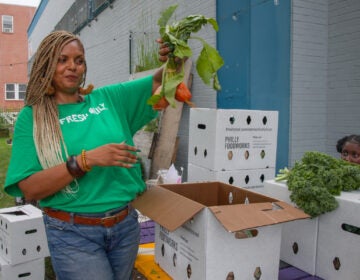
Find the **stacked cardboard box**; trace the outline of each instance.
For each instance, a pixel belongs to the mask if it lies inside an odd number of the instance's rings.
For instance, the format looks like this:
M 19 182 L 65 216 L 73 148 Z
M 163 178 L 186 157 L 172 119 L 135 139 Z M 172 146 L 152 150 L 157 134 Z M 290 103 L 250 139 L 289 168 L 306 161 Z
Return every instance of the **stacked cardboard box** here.
M 190 112 L 189 135 L 188 168 L 188 182 L 219 181 L 236 186 L 254 190 L 261 193 L 265 180 L 274 178 L 275 174 L 278 121 L 278 112 L 274 111 L 248 110 L 222 109 L 192 108 Z
M 277 279 L 279 271 L 279 261 L 282 224 L 293 220 L 309 218 L 303 212 L 286 203 L 255 192 L 220 182 L 204 182 L 200 183 L 166 184 L 153 187 L 133 201 L 133 206 L 155 222 L 155 262 L 174 279 L 205 279 L 209 280 L 228 279 Z
M 244 169 L 236 170 L 232 170 L 216 171 L 209 169 L 190 163 L 188 165 L 188 182 L 195 182 L 218 181 L 223 182 L 228 184 L 262 193 L 264 185 L 265 180 L 269 179 L 274 178 L 275 168 Z
M 331 280 L 343 279 L 352 280 L 356 280 L 360 279 L 360 220 L 359 212 L 360 206 L 360 191 L 355 191 L 351 192 L 343 192 L 340 196 L 336 198 L 339 204 L 338 208 L 331 212 L 324 214 L 319 217 L 317 250 L 316 257 L 316 275 L 324 279 Z
M 318 235 L 318 229 L 319 217 L 315 218 L 291 222 L 283 225 L 280 255 L 281 260 L 315 276 L 316 250 Z M 263 194 L 265 194 L 286 202 L 294 206 L 297 206 L 291 202 L 290 195 L 291 193 L 284 182 L 277 182 L 272 179 L 265 181 Z
M 342 192 L 340 196 L 336 196 L 339 205 L 337 209 L 312 219 L 294 221 L 283 225 L 280 257 L 282 260 L 311 274 L 316 275 L 324 279 L 331 280 L 345 279 L 350 280 L 358 280 L 360 273 L 360 216 L 357 214 L 360 208 L 360 191 L 355 191 L 351 192 Z M 271 180 L 265 181 L 264 190 L 264 194 L 268 195 L 286 202 L 291 203 L 290 196 L 291 192 L 288 189 L 286 183 Z
M 17 279 L 36 280 L 44 279 L 45 274 L 44 265 L 44 260 L 49 254 L 46 235 L 41 210 L 32 205 L 25 205 L 0 209 L 0 279 L 9 280 Z

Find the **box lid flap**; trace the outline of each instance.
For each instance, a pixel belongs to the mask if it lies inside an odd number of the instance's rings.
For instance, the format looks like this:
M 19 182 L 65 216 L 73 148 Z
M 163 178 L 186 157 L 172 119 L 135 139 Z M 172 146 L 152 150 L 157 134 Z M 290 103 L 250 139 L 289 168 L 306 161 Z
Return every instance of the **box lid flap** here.
M 28 204 L 24 205 L 16 206 L 5 208 L 0 209 L 0 216 L 3 216 L 9 219 L 15 219 L 19 220 L 29 218 L 35 218 L 42 217 L 42 211 L 38 208 L 34 206 L 31 204 Z
M 155 185 L 133 201 L 132 206 L 140 211 L 144 215 L 145 215 L 170 231 L 174 231 L 183 224 L 194 216 L 205 207 L 204 205 L 164 188 Z
M 213 206 L 209 207 L 212 212 L 228 232 L 232 232 L 264 226 L 286 222 L 294 220 L 310 218 L 310 216 L 306 214 L 301 210 L 290 205 L 282 201 L 275 202 L 269 202 L 249 204 L 239 204 L 233 205 Z

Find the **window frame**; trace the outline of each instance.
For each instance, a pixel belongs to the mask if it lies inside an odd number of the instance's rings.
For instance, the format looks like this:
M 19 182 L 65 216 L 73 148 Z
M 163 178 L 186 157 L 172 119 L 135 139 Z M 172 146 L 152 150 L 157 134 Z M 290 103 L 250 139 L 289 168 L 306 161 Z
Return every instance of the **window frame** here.
M 27 84 L 23 83 L 6 83 L 5 86 L 5 100 L 8 101 L 21 101 L 25 100 L 25 96 L 27 87 Z M 14 86 L 14 90 L 8 90 L 8 85 L 12 85 Z M 14 95 L 14 98 L 9 98 L 8 95 L 10 93 Z M 24 90 L 20 90 L 20 89 L 23 85 L 24 86 Z M 23 95 L 23 98 L 21 98 L 21 95 Z
M 2 32 L 5 33 L 14 33 L 14 17 L 10 15 L 2 15 Z M 4 25 L 9 25 L 11 24 L 11 27 L 6 26 Z M 11 23 L 10 22 L 11 20 Z

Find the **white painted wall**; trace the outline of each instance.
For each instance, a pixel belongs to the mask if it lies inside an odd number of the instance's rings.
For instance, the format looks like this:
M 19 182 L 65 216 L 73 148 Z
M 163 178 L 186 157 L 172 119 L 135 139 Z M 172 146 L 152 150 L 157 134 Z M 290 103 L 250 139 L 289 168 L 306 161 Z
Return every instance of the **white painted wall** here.
M 293 0 L 292 5 L 292 41 L 291 76 L 290 141 L 289 163 L 292 164 L 296 160 L 302 157 L 304 151 L 310 150 L 325 151 L 326 136 L 327 128 L 327 68 L 328 46 L 328 0 Z
M 336 155 L 335 145 L 337 140 L 348 134 L 360 134 L 360 37 L 360 0 L 348 0 L 344 1 L 336 0 L 329 0 L 329 33 L 328 78 L 328 101 L 327 106 L 328 110 L 327 137 L 326 147 L 328 152 Z
M 337 140 L 347 134 L 360 134 L 360 112 L 359 108 L 360 100 L 360 1 L 356 0 L 293 0 L 292 11 L 292 43 L 291 104 L 290 161 L 292 165 L 296 159 L 300 159 L 304 152 L 310 150 L 322 151 L 332 155 L 338 157 L 335 147 Z
M 68 0 L 64 1 L 62 0 L 60 1 L 49 1 L 44 10 L 35 27 L 33 31 L 30 35 L 28 39 L 29 43 L 29 59 L 33 56 L 42 40 L 46 35 L 53 31 L 56 25 L 61 19 L 69 8 L 70 8 L 74 1 L 72 0 Z
M 293 164 L 295 160 L 300 159 L 305 151 L 312 150 L 321 151 L 336 155 L 335 146 L 337 140 L 345 134 L 359 133 L 360 75 L 360 0 L 292 0 L 291 93 L 291 104 L 289 165 Z M 179 1 L 167 0 L 131 0 L 115 0 L 112 9 L 108 8 L 80 32 L 80 37 L 85 45 L 87 61 L 89 68 L 87 81 L 99 86 L 129 79 L 129 36 L 131 31 L 140 36 L 144 32 L 151 34 L 156 38 L 158 33 L 158 27 L 156 23 L 162 9 L 172 4 L 178 3 L 179 7 L 176 13 L 177 20 L 188 14 L 202 14 L 209 17 L 216 17 L 216 0 L 186 0 Z M 50 1 L 30 37 L 31 48 L 36 49 L 42 38 L 51 31 L 74 1 Z M 216 95 L 213 90 L 205 86 L 194 71 L 194 80 L 192 91 L 194 96 L 193 100 L 198 107 L 216 108 Z M 188 124 L 189 108 L 185 105 L 179 131 L 180 142 L 177 157 L 177 166 L 187 167 Z M 215 46 L 216 42 L 216 33 L 210 28 L 206 28 L 197 34 Z M 198 55 L 200 44 L 191 43 L 195 51 L 194 58 Z
M 129 42 L 130 30 L 138 36 L 145 32 L 154 36 L 154 41 L 159 35 L 157 21 L 161 12 L 164 8 L 174 4 L 179 4 L 175 18 L 180 19 L 190 14 L 201 14 L 207 17 L 216 18 L 216 0 L 186 0 L 179 1 L 167 0 L 153 0 L 149 1 L 143 0 L 115 0 L 112 8 L 105 9 L 100 15 L 81 31 L 79 35 L 85 46 L 86 58 L 88 67 L 87 82 L 92 83 L 97 87 L 111 83 L 121 82 L 130 78 L 129 65 Z M 41 19 L 31 35 L 31 45 L 36 48 L 44 36 L 53 30 L 56 25 L 74 1 L 49 1 Z M 192 89 L 194 103 L 199 107 L 216 108 L 216 92 L 203 84 L 193 67 L 194 78 Z M 186 170 L 187 162 L 189 108 L 185 104 L 178 134 L 180 138 L 179 149 L 177 155 L 177 167 L 183 166 Z M 216 34 L 211 27 L 205 27 L 196 34 L 214 46 L 216 41 Z M 197 41 L 190 41 L 194 54 L 196 59 L 201 46 Z
M 154 0 L 150 1 L 138 0 L 129 1 L 125 0 L 116 0 L 113 5 L 113 9 L 107 9 L 99 15 L 98 20 L 92 22 L 90 26 L 81 31 L 80 36 L 86 47 L 86 53 L 89 69 L 87 81 L 92 82 L 97 86 L 129 79 L 129 37 L 130 31 L 137 33 L 146 32 L 152 34 L 157 38 L 158 30 L 157 21 L 162 9 L 172 4 L 179 3 L 179 7 L 176 11 L 176 18 L 180 19 L 190 14 L 201 14 L 206 16 L 215 18 L 215 0 L 207 1 L 196 0 L 188 1 L 168 1 Z M 189 108 L 185 104 L 178 134 L 180 140 L 176 160 L 176 166 L 178 169 L 182 166 L 185 168 L 184 175 L 186 179 L 186 174 L 188 147 L 188 134 Z M 216 107 L 216 92 L 204 85 L 196 73 L 195 67 L 193 68 L 194 78 L 192 89 L 193 95 L 193 100 L 198 107 Z M 216 34 L 211 27 L 206 27 L 196 34 L 215 46 Z M 194 51 L 194 58 L 196 58 L 200 50 L 200 45 L 196 42 L 190 41 Z

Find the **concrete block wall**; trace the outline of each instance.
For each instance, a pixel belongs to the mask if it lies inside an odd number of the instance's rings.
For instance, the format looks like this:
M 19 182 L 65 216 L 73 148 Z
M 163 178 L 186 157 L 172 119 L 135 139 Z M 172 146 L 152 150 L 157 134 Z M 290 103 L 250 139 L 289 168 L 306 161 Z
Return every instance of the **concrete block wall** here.
M 98 86 L 126 80 L 130 78 L 129 64 L 130 60 L 129 38 L 132 31 L 135 34 L 147 33 L 154 37 L 154 41 L 159 36 L 157 22 L 162 8 L 179 2 L 177 1 L 165 1 L 161 0 L 149 1 L 133 1 L 117 0 L 113 2 L 113 8 L 104 10 L 100 15 L 81 31 L 79 35 L 85 45 L 87 62 L 89 67 L 88 76 L 88 81 L 93 82 Z M 200 13 L 208 16 L 215 17 L 215 3 L 199 1 L 184 1 L 179 3 L 175 18 L 179 19 L 188 14 Z M 204 38 L 212 44 L 215 44 L 215 32 L 206 28 L 198 33 L 199 36 Z M 196 43 L 190 42 L 194 50 L 195 57 L 199 51 L 200 46 Z M 200 82 L 195 74 L 195 86 Z M 133 49 L 133 57 L 137 49 Z
M 112 8 L 107 8 L 85 27 L 81 30 L 79 35 L 85 46 L 86 58 L 88 67 L 87 82 L 92 83 L 97 87 L 107 84 L 124 81 L 130 79 L 130 32 L 132 32 L 135 38 L 132 42 L 132 59 L 136 54 L 136 39 L 143 33 L 150 34 L 155 39 L 159 37 L 159 29 L 156 23 L 163 8 L 175 4 L 179 4 L 176 12 L 175 19 L 180 19 L 190 14 L 201 14 L 207 17 L 216 18 L 216 0 L 207 1 L 195 0 L 190 1 L 156 0 L 149 1 L 143 0 L 117 0 L 113 2 Z M 74 1 L 66 1 L 66 5 L 62 6 L 56 1 L 49 1 L 31 37 L 31 44 L 35 50 L 43 37 L 53 29 Z M 193 100 L 198 107 L 216 108 L 216 92 L 204 84 L 197 74 L 194 66 L 192 72 L 194 76 L 192 88 Z M 176 161 L 176 168 L 185 167 L 184 177 L 186 178 L 188 135 L 189 107 L 185 104 L 179 130 L 180 139 Z M 215 47 L 216 41 L 216 32 L 210 27 L 206 26 L 196 35 L 203 38 Z M 197 40 L 188 41 L 194 52 L 194 60 L 198 55 L 202 46 Z
M 360 96 L 360 1 L 356 0 L 293 0 L 292 13 L 292 62 L 291 110 L 290 161 L 292 165 L 306 150 L 315 150 L 325 152 L 339 158 L 335 148 L 337 140 L 347 134 L 360 134 L 359 112 Z
M 95 83 L 96 86 L 127 80 L 130 76 L 129 65 L 130 61 L 129 46 L 129 39 L 130 31 L 136 34 L 143 32 L 150 34 L 156 39 L 159 33 L 157 23 L 161 10 L 165 7 L 178 3 L 179 7 L 176 11 L 176 18 L 180 19 L 189 14 L 202 14 L 208 17 L 216 18 L 215 9 L 215 1 L 202 1 L 198 0 L 194 1 L 132 1 L 118 0 L 113 3 L 113 9 L 106 9 L 103 13 L 99 15 L 97 21 L 93 21 L 90 27 L 86 27 L 81 31 L 80 35 L 86 47 L 86 53 L 89 69 L 87 81 Z M 187 178 L 188 136 L 189 108 L 186 104 L 184 108 L 178 134 L 179 138 L 179 142 L 178 151 L 176 157 L 176 168 L 184 167 L 184 178 Z M 204 85 L 198 76 L 194 65 L 192 72 L 194 76 L 192 88 L 193 95 L 193 100 L 198 107 L 216 107 L 216 92 Z M 216 38 L 216 34 L 210 27 L 206 27 L 196 34 L 215 46 Z M 189 42 L 194 52 L 195 59 L 201 50 L 201 45 L 196 41 L 191 40 Z M 133 52 L 136 52 L 135 43 L 133 47 Z
M 28 34 L 29 38 L 28 37 L 29 53 L 29 60 L 33 56 L 42 40 L 46 35 L 53 31 L 56 25 L 61 19 L 69 8 L 70 8 L 74 1 L 48 1 L 43 10 L 41 4 L 36 12 L 35 17 L 38 17 L 38 21 L 36 25 L 30 34 Z M 41 13 L 41 15 L 38 14 Z
M 336 155 L 335 146 L 336 140 L 345 134 L 358 133 L 360 125 L 358 121 L 360 112 L 358 107 L 360 96 L 360 61 L 359 47 L 360 37 L 359 27 L 360 15 L 360 0 L 292 0 L 292 13 L 291 72 L 291 93 L 290 143 L 289 162 L 290 166 L 308 150 L 316 150 Z M 112 9 L 108 8 L 78 34 L 84 43 L 89 70 L 87 80 L 97 86 L 127 80 L 130 76 L 130 47 L 129 40 L 130 32 L 139 36 L 143 33 L 150 34 L 156 38 L 158 33 L 157 20 L 163 7 L 179 3 L 175 18 L 180 19 L 185 15 L 199 13 L 209 17 L 216 17 L 216 0 L 206 1 L 197 0 L 191 1 L 155 0 L 151 1 L 139 0 L 130 1 L 115 0 Z M 74 1 L 66 1 L 66 5 L 61 5 L 54 1 L 48 1 L 46 8 L 30 39 L 34 48 L 45 35 L 51 31 Z M 194 78 L 192 90 L 197 107 L 216 108 L 216 92 L 204 85 L 193 68 Z M 180 142 L 177 157 L 177 167 L 183 166 L 186 171 L 187 159 L 189 108 L 185 104 L 179 131 Z M 215 46 L 216 42 L 216 33 L 210 28 L 206 28 L 197 34 Z M 195 51 L 194 58 L 198 53 L 201 45 L 196 42 L 189 42 Z M 134 47 L 132 58 L 136 52 Z
M 310 150 L 325 151 L 327 123 L 327 72 L 328 42 L 328 0 L 293 0 L 292 5 L 292 35 L 291 76 L 290 143 L 290 154 L 289 164 L 293 164 L 295 160 L 300 159 L 305 151 Z
M 360 1 L 356 0 L 347 0 L 343 1 L 335 0 L 329 0 L 329 34 L 328 67 L 328 97 L 327 110 L 328 108 L 327 140 L 326 144 L 327 152 L 339 156 L 335 149 L 335 145 L 338 139 L 349 134 L 360 134 L 360 46 Z

